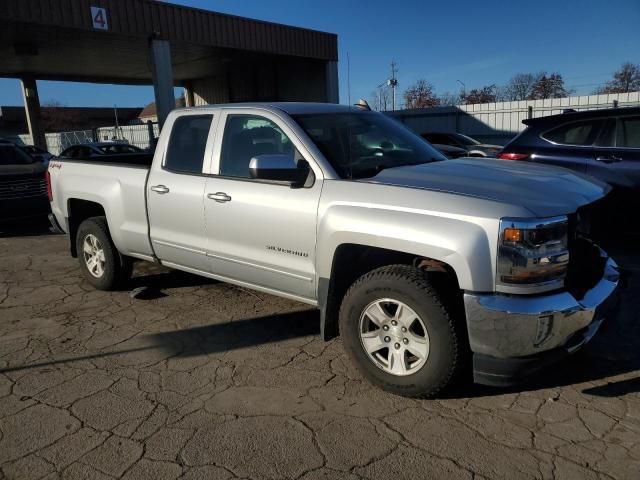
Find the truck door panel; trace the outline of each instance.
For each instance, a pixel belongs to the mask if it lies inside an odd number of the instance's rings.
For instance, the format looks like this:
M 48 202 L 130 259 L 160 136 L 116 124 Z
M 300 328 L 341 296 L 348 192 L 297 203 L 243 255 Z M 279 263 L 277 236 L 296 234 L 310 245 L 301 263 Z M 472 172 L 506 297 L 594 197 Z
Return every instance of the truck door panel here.
M 207 271 L 206 248 L 207 242 L 203 201 L 206 179 L 202 172 L 204 161 L 211 149 L 212 138 L 211 129 L 213 115 L 189 115 L 178 116 L 172 125 L 164 126 L 172 129 L 162 166 L 152 167 L 147 184 L 147 194 L 151 241 L 156 254 L 162 261 Z
M 249 160 L 256 155 L 277 153 L 294 155 L 295 145 L 275 122 L 259 115 L 229 114 L 219 120 L 225 127 L 224 134 L 220 135 L 214 156 L 219 154 L 219 175 L 208 176 L 205 189 L 205 212 L 208 228 L 207 252 L 212 273 L 236 280 L 270 288 L 305 298 L 314 298 L 316 225 L 318 205 L 322 182 L 317 180 L 310 188 L 292 188 L 286 184 L 249 179 Z

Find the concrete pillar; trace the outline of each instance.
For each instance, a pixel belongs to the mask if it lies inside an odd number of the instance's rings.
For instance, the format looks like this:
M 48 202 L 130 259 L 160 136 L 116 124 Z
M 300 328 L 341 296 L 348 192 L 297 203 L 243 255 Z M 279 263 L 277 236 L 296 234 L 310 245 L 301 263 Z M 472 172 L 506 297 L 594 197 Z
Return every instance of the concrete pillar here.
M 153 82 L 156 108 L 159 126 L 161 128 L 169 112 L 175 108 L 175 103 L 172 67 L 169 42 L 165 40 L 151 39 L 150 44 L 150 52 Z
M 337 61 L 328 61 L 325 66 L 326 86 L 326 101 L 329 103 L 339 103 L 339 91 L 338 74 Z
M 41 118 L 40 105 L 36 81 L 33 77 L 21 78 L 21 84 L 27 122 L 30 135 L 35 146 L 47 150 L 45 133 L 41 123 Z

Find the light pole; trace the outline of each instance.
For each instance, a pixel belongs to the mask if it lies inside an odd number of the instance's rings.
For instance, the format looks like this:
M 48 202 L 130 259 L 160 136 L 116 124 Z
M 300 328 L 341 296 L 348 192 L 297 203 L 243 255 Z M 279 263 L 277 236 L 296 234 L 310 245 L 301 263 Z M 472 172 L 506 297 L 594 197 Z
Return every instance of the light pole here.
M 466 88 L 465 83 L 460 80 L 456 80 L 457 82 L 461 84 L 462 88 L 462 97 L 466 96 Z

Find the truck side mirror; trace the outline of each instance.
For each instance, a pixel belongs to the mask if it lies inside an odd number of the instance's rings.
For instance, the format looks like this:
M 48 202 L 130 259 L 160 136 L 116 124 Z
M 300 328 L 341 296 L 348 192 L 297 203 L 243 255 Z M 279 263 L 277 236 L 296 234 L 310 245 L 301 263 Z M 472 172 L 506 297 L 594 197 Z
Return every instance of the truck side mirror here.
M 292 155 L 282 154 L 264 154 L 252 157 L 249 164 L 250 178 L 257 179 L 290 182 L 292 187 L 302 187 L 309 176 L 310 168 L 306 161 L 300 159 L 297 164 Z

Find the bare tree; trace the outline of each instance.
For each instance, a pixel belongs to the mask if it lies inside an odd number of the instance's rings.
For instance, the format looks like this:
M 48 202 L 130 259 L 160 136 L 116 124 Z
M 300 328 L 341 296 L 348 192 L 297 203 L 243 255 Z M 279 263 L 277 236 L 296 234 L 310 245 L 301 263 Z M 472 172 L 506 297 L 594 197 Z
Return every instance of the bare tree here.
M 542 72 L 533 85 L 529 99 L 537 99 L 560 98 L 570 95 L 572 91 L 566 88 L 562 76 L 558 73 L 553 73 L 548 76 L 546 72 Z
M 594 91 L 595 94 L 624 93 L 640 90 L 640 64 L 634 64 L 627 62 L 622 65 L 620 69 L 613 74 L 613 79 L 609 81 L 603 86 Z
M 526 100 L 530 98 L 532 94 L 533 87 L 541 74 L 525 73 L 518 73 L 512 77 L 504 88 L 504 100 L 515 101 Z
M 439 104 L 447 106 L 454 106 L 459 104 L 461 95 L 459 94 L 448 92 L 444 92 L 438 96 Z
M 370 98 L 371 102 L 369 102 L 372 109 L 379 111 L 386 111 L 390 110 L 391 98 L 389 90 L 386 86 L 381 86 L 383 87 L 379 87 L 371 93 Z
M 440 104 L 440 100 L 435 94 L 433 85 L 424 79 L 420 79 L 415 84 L 408 87 L 403 94 L 406 109 L 426 108 L 436 106 Z
M 87 128 L 79 111 L 75 109 L 66 107 L 67 105 L 55 100 L 49 100 L 42 103 L 41 108 L 41 116 L 43 127 L 46 132 L 58 132 L 68 130 L 77 130 Z
M 465 93 L 460 95 L 461 103 L 466 104 L 493 103 L 497 101 L 496 92 L 497 92 L 497 88 L 495 84 L 493 84 L 477 89 L 473 89 Z

